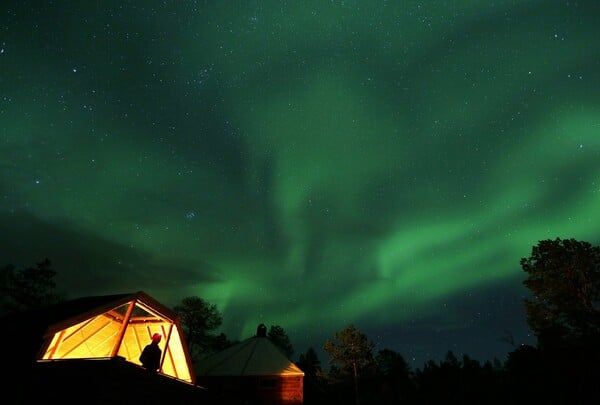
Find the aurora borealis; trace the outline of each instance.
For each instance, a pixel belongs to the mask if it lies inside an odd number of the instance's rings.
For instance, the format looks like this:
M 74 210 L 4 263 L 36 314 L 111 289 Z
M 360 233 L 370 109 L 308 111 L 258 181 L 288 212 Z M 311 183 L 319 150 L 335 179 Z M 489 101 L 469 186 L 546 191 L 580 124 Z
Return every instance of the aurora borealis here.
M 187 296 L 198 295 L 217 305 L 224 317 L 223 331 L 236 340 L 253 334 L 258 323 L 282 325 L 289 335 L 298 355 L 310 346 L 319 349 L 334 332 L 352 322 L 380 347 L 399 351 L 414 367 L 451 351 L 487 360 L 513 349 L 503 338 L 512 334 L 516 344 L 530 342 L 522 304 L 524 275 L 519 262 L 539 240 L 560 237 L 600 243 L 600 1 L 493 1 L 124 1 L 44 2 L 13 0 L 3 3 L 0 30 L 0 265 L 30 266 L 46 257 L 52 261 L 59 287 L 72 297 L 142 290 L 172 306 Z

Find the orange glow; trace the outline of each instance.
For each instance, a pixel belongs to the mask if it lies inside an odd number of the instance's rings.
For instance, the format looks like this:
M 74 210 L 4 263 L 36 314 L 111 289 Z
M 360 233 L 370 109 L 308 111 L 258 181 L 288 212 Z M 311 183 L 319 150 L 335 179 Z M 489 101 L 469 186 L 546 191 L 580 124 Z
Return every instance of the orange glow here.
M 193 383 L 194 379 L 190 369 L 190 361 L 181 334 L 176 321 L 158 313 L 156 309 L 143 303 L 140 299 L 134 299 L 111 309 L 93 315 L 83 320 L 57 328 L 47 335 L 45 348 L 39 358 L 44 360 L 61 359 L 79 359 L 102 358 L 119 356 L 130 362 L 140 365 L 139 357 L 146 344 L 150 343 L 153 334 L 158 333 L 164 337 L 158 346 L 162 349 L 161 373 L 165 374 L 184 381 Z

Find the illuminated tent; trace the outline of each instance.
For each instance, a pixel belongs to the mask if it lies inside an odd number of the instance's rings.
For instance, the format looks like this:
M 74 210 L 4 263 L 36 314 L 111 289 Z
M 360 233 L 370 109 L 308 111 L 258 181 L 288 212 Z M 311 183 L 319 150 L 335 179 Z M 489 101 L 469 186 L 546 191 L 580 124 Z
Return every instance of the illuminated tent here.
M 225 396 L 231 396 L 245 400 L 255 401 L 261 404 L 303 404 L 303 386 L 304 372 L 293 363 L 286 356 L 266 335 L 266 328 L 262 323 L 257 329 L 257 334 L 222 351 L 199 361 L 196 370 L 198 381 L 209 390 L 220 392 Z
M 62 307 L 79 309 L 79 311 L 48 325 L 43 337 L 43 343 L 37 357 L 37 361 L 47 361 L 71 359 L 103 359 L 119 358 L 131 363 L 140 365 L 139 358 L 141 352 L 154 333 L 160 333 L 163 337 L 159 345 L 162 350 L 162 355 L 160 373 L 193 384 L 195 380 L 190 358 L 184 339 L 178 316 L 174 312 L 146 294 L 140 291 L 136 293 L 95 297 L 87 297 L 61 304 Z

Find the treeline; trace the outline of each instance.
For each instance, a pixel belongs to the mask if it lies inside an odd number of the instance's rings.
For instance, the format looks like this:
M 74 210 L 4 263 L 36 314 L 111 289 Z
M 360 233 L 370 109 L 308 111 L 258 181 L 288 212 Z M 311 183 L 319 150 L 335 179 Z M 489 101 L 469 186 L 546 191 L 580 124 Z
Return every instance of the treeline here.
M 532 249 L 530 256 L 521 259 L 520 264 L 526 275 L 524 285 L 531 291 L 531 298 L 525 300 L 524 307 L 528 323 L 537 338 L 537 345 L 516 347 L 503 361 L 496 359 L 482 363 L 464 354 L 459 358 L 450 350 L 441 362 L 427 361 L 421 369 L 411 370 L 401 354 L 389 349 L 375 350 L 375 345 L 351 323 L 324 343 L 323 350 L 329 357 L 324 368 L 313 347 L 298 356 L 296 363 L 305 373 L 304 387 L 306 404 L 328 404 L 332 403 L 365 405 L 372 404 L 486 404 L 575 403 L 579 404 L 598 403 L 600 398 L 600 248 L 583 241 L 556 238 L 540 241 Z M 63 299 L 55 292 L 54 271 L 47 259 L 29 268 L 18 270 L 8 264 L 0 276 L 0 314 L 29 310 L 53 304 Z M 235 344 L 225 334 L 217 332 L 222 323 L 222 315 L 216 306 L 199 297 L 186 297 L 173 309 L 179 314 L 193 362 Z M 284 328 L 279 325 L 270 325 L 267 335 L 291 360 L 294 351 L 293 346 Z
M 335 403 L 368 405 L 387 404 L 549 404 L 597 404 L 600 397 L 598 347 L 566 346 L 549 350 L 523 344 L 511 352 L 504 361 L 497 359 L 481 363 L 465 354 L 459 358 L 450 350 L 440 362 L 428 360 L 422 368 L 411 370 L 400 354 L 386 349 L 381 350 L 375 355 L 372 363 L 360 369 L 359 376 L 356 382 L 351 372 L 330 371 L 325 373 L 317 366 L 297 363 L 306 373 L 304 383 L 305 405 L 322 405 Z

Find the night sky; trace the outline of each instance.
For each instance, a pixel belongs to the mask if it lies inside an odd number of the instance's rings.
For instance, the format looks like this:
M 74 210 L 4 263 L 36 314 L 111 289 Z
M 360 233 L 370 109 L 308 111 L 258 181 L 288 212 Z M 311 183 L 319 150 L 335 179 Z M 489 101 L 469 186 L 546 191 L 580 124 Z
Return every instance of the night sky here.
M 539 240 L 561 237 L 600 244 L 600 2 L 539 0 L 369 1 L 38 1 L 2 1 L 0 43 L 0 265 L 31 266 L 47 257 L 52 261 L 58 287 L 69 297 L 143 291 L 171 307 L 187 296 L 199 296 L 217 305 L 223 316 L 222 330 L 233 340 L 253 336 L 258 323 L 282 325 L 299 355 L 311 346 L 320 351 L 326 339 L 352 321 L 380 349 L 398 350 L 415 369 L 451 350 L 483 361 L 503 357 L 521 343 L 534 343 L 524 316 L 525 274 L 518 263 Z

